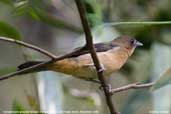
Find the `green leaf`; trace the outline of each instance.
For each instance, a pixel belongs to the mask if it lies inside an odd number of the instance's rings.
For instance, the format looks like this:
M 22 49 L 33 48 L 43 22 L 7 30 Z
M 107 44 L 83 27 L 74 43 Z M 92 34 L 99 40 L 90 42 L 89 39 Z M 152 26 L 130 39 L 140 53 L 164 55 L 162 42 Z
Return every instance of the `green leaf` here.
M 30 110 L 28 110 L 20 103 L 16 100 L 14 100 L 12 106 L 12 111 L 18 111 L 18 113 L 16 112 L 13 114 L 28 114 L 28 111 Z M 39 110 L 34 110 L 38 112 L 33 113 L 36 114 L 46 114 L 44 113 Z M 23 112 L 26 111 L 26 113 Z M 30 111 L 30 113 L 31 113 L 31 112 Z
M 58 19 L 56 18 L 47 11 L 47 5 L 49 4 L 42 4 L 44 3 L 40 0 L 30 0 L 30 1 L 22 3 L 22 4 L 17 5 L 17 7 L 15 7 L 14 11 L 14 15 L 19 16 L 25 15 L 36 21 L 37 21 L 47 24 L 56 28 L 62 27 L 60 28 L 62 28 L 71 30 L 77 32 L 82 32 L 82 29 L 77 27 L 75 27 L 75 26 L 60 19 Z
M 101 24 L 102 22 L 98 16 L 94 14 L 91 13 L 87 14 L 87 15 L 91 26 L 94 27 Z
M 90 24 L 91 27 L 94 27 L 98 25 L 102 24 L 102 19 L 103 21 L 102 16 L 102 9 L 100 3 L 94 0 L 85 0 L 83 1 L 86 8 L 87 16 L 88 16 L 88 20 Z
M 161 76 L 151 88 L 150 90 L 153 91 L 158 89 L 166 85 L 171 84 L 171 67 L 169 67 Z
M 9 37 L 17 40 L 21 40 L 20 33 L 12 26 L 4 22 L 0 21 L 0 36 Z
M 14 100 L 12 106 L 12 110 L 15 111 L 26 111 L 26 109 L 22 106 L 24 105 L 21 105 L 18 101 Z M 17 113 L 16 112 L 16 114 L 17 114 Z
M 6 4 L 7 5 L 11 5 L 12 7 L 13 3 L 12 0 L 0 0 L 0 2 Z
M 13 11 L 13 15 L 16 16 L 21 16 L 26 14 L 28 10 L 28 3 L 27 2 L 24 2 L 20 3 L 15 3 L 17 4 L 14 9 Z

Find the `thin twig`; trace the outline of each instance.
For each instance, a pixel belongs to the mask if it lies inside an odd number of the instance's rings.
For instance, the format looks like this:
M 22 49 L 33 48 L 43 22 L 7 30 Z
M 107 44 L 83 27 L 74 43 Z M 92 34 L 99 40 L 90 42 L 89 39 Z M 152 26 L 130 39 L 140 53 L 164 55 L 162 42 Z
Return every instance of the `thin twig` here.
M 138 83 L 134 83 L 123 86 L 116 88 L 111 90 L 110 93 L 112 94 L 120 92 L 125 91 L 129 89 L 135 89 L 148 88 L 154 85 L 155 83 L 156 82 L 152 82 L 150 83 L 142 84 Z
M 55 61 L 58 61 L 71 56 L 80 51 L 82 48 L 75 50 L 67 54 L 60 56 L 57 57 L 48 61 L 43 62 L 39 64 L 26 68 L 19 71 L 14 72 L 6 75 L 0 76 L 0 81 L 10 78 L 17 76 L 22 76 L 18 74 L 20 74 L 29 73 L 27 72 L 31 71 L 35 69 L 38 69 L 44 66 L 46 66 L 46 65 Z
M 40 52 L 38 53 L 42 53 L 42 54 L 47 56 L 51 58 L 51 59 L 55 59 L 57 57 L 55 55 L 43 49 L 33 45 L 27 43 L 22 41 L 16 40 L 11 38 L 3 37 L 1 35 L 0 40 L 3 41 L 13 43 L 26 47 L 34 50 Z
M 102 25 L 104 26 L 113 26 L 126 25 L 171 25 L 171 21 L 142 21 L 138 22 L 109 22 Z
M 86 14 L 86 9 L 85 11 L 84 5 L 82 0 L 75 0 L 80 16 L 81 20 L 84 30 L 86 38 L 86 45 L 89 50 L 93 60 L 95 66 L 97 71 L 98 77 L 101 82 L 105 95 L 107 104 L 111 113 L 112 114 L 117 114 L 117 113 L 112 102 L 112 97 L 108 91 L 106 87 L 107 87 L 108 84 L 107 83 L 103 75 L 103 71 L 98 58 L 95 50 L 93 44 L 93 40 L 90 28 L 88 22 Z

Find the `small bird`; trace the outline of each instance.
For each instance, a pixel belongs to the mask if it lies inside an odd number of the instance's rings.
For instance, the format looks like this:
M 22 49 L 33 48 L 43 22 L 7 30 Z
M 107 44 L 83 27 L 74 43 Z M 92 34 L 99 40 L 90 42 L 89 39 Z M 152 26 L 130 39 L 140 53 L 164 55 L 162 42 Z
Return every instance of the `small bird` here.
M 107 76 L 108 76 L 115 71 L 119 70 L 126 62 L 128 58 L 132 55 L 134 51 L 137 46 L 142 46 L 143 44 L 135 39 L 129 36 L 121 36 L 117 38 L 116 38 L 110 42 L 93 44 L 96 52 L 97 52 L 97 55 L 104 70 L 104 75 Z M 48 70 L 62 73 L 74 76 L 75 77 L 85 79 L 96 79 L 97 77 L 97 72 L 95 67 L 91 56 L 88 49 L 86 48 L 81 48 L 81 50 L 73 55 L 58 61 L 54 62 L 42 67 L 42 68 L 35 70 L 32 72 L 46 71 Z M 24 63 L 19 66 L 18 65 L 18 70 L 23 70 L 21 69 L 27 68 L 40 63 L 44 61 L 30 61 L 25 63 Z

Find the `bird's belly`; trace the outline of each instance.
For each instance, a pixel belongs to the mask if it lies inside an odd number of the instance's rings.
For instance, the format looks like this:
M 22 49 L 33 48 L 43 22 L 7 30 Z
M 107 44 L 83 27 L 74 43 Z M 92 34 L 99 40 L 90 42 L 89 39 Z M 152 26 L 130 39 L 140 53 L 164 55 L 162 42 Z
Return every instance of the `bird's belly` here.
M 87 79 L 92 79 L 97 78 L 97 73 L 96 69 L 94 65 L 91 57 L 90 54 L 86 54 L 75 58 L 68 58 L 54 63 L 49 66 L 48 67 L 49 70 L 51 70 L 71 75 L 75 77 Z M 98 56 L 101 64 L 104 69 L 104 75 L 107 76 L 109 75 L 116 70 L 117 70 L 121 67 L 118 64 L 117 58 L 113 57 L 112 55 L 103 53 L 99 53 Z
M 49 68 L 47 69 L 54 71 L 66 74 L 71 75 L 75 77 L 87 79 L 93 79 L 97 77 L 96 70 L 96 69 L 92 63 L 90 65 L 90 62 L 85 65 L 84 63 L 84 66 L 81 62 L 81 64 L 76 61 L 71 58 L 72 59 L 67 59 L 57 62 L 50 66 L 48 66 Z

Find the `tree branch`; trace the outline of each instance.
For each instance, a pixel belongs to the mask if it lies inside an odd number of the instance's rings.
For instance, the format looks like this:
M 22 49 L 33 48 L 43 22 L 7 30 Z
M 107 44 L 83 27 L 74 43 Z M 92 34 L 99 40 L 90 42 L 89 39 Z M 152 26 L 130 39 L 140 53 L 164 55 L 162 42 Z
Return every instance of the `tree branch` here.
M 137 89 L 148 88 L 154 85 L 155 83 L 156 82 L 152 82 L 150 83 L 142 84 L 138 83 L 134 83 L 123 86 L 113 89 L 110 91 L 111 95 L 112 95 L 119 92 L 125 91 L 129 89 Z
M 133 21 L 135 22 L 112 22 L 104 23 L 103 26 L 115 26 L 128 25 L 143 25 L 141 26 L 149 25 L 147 26 L 152 25 L 171 25 L 171 21 L 141 21 L 137 22 Z
M 45 62 L 43 62 L 39 64 L 26 68 L 19 71 L 14 72 L 6 75 L 0 76 L 0 81 L 10 78 L 17 76 L 21 76 L 18 74 L 23 74 L 33 70 L 36 69 L 41 68 L 41 67 L 46 65 L 55 61 L 58 61 L 71 56 L 80 51 L 82 48 L 75 50 L 67 54 L 61 56 L 55 57 L 55 58 Z
M 57 57 L 55 55 L 43 49 L 33 45 L 27 43 L 22 41 L 17 40 L 10 38 L 0 36 L 0 40 L 3 41 L 12 43 L 26 47 L 34 50 L 40 53 L 42 53 L 42 54 L 47 56 L 51 58 L 51 59 L 55 59 Z
M 106 87 L 108 86 L 108 85 L 103 75 L 103 70 L 100 64 L 100 62 L 98 58 L 95 50 L 93 44 L 93 40 L 90 28 L 88 22 L 86 14 L 86 9 L 85 11 L 84 5 L 82 0 L 75 0 L 79 13 L 81 20 L 84 30 L 86 38 L 86 46 L 89 50 L 93 60 L 95 66 L 97 71 L 98 77 L 102 85 L 105 95 L 107 104 L 111 113 L 112 114 L 117 114 L 117 113 L 112 102 L 112 97 L 108 91 Z

